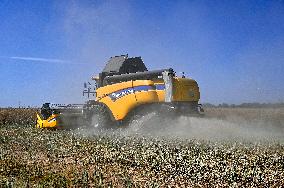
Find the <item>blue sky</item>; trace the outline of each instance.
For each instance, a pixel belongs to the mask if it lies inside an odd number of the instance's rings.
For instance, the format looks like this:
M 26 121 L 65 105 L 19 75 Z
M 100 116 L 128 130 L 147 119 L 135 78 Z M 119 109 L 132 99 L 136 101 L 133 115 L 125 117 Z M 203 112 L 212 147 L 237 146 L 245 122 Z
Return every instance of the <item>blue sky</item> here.
M 0 0 L 0 89 L 0 106 L 37 105 L 47 101 L 55 103 L 77 103 L 87 100 L 82 97 L 83 82 L 88 81 L 90 77 L 99 73 L 110 56 L 125 54 L 132 56 L 141 56 L 149 69 L 172 67 L 178 72 L 186 71 L 186 75 L 197 80 L 201 91 L 201 102 L 221 103 L 264 102 L 284 102 L 284 0 L 265 1 L 133 1 L 25 1 L 18 1 Z

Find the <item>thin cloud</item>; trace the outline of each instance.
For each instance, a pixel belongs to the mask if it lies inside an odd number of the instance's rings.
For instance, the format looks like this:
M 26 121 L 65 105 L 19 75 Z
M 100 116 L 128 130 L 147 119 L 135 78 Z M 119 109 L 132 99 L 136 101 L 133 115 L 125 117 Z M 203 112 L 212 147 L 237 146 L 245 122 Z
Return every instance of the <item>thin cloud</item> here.
M 49 63 L 54 63 L 71 64 L 78 65 L 82 65 L 85 63 L 75 63 L 71 61 L 59 59 L 44 58 L 36 57 L 17 56 L 8 57 L 6 56 L 0 56 L 0 58 L 4 59 L 17 60 L 30 62 L 34 62 Z M 1 61 L 0 61 L 1 64 L 3 62 Z
M 32 61 L 43 62 L 58 63 L 71 63 L 70 61 L 58 59 L 41 58 L 35 57 L 26 57 L 12 56 L 14 57 L 10 57 L 8 58 L 17 60 Z

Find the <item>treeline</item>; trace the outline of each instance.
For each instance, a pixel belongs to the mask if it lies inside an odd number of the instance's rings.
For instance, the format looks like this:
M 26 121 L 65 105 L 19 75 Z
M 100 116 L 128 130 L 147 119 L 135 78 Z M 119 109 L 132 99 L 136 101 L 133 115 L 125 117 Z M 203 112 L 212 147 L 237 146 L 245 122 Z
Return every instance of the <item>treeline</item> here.
M 234 104 L 230 104 L 224 103 L 216 105 L 209 103 L 207 103 L 201 104 L 205 107 L 212 107 L 229 108 L 280 108 L 284 107 L 284 103 L 258 103 L 254 102 L 256 103 L 248 103 Z
M 7 107 L 0 107 L 0 109 L 36 109 L 36 110 L 41 108 L 37 106 L 19 106 L 13 107 L 9 106 Z

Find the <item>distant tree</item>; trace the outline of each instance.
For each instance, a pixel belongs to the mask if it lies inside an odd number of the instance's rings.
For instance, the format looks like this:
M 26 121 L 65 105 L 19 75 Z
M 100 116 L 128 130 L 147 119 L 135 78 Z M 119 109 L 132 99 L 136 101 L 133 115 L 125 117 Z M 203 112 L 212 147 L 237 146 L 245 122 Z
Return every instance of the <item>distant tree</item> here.
M 205 103 L 201 105 L 203 105 L 203 107 L 217 107 L 213 104 L 209 103 Z
M 230 106 L 231 108 L 235 108 L 237 106 L 235 104 L 231 104 Z
M 221 103 L 223 104 L 219 104 L 218 107 L 228 108 L 230 106 L 226 103 Z
M 204 103 L 203 106 L 205 107 L 212 108 L 216 107 L 223 108 L 284 108 L 284 103 L 263 103 L 254 102 L 250 103 L 246 103 L 236 104 L 231 104 L 223 103 L 216 105 L 209 103 Z

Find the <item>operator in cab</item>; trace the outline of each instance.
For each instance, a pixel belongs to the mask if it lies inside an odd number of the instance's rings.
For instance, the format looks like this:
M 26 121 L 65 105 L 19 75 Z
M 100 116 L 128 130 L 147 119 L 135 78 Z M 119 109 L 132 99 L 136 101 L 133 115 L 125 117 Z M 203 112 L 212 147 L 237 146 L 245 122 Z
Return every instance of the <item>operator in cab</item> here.
M 40 111 L 43 118 L 44 119 L 46 120 L 47 119 L 52 115 L 52 111 L 50 107 L 50 103 L 44 103 L 41 108 L 41 111 Z

